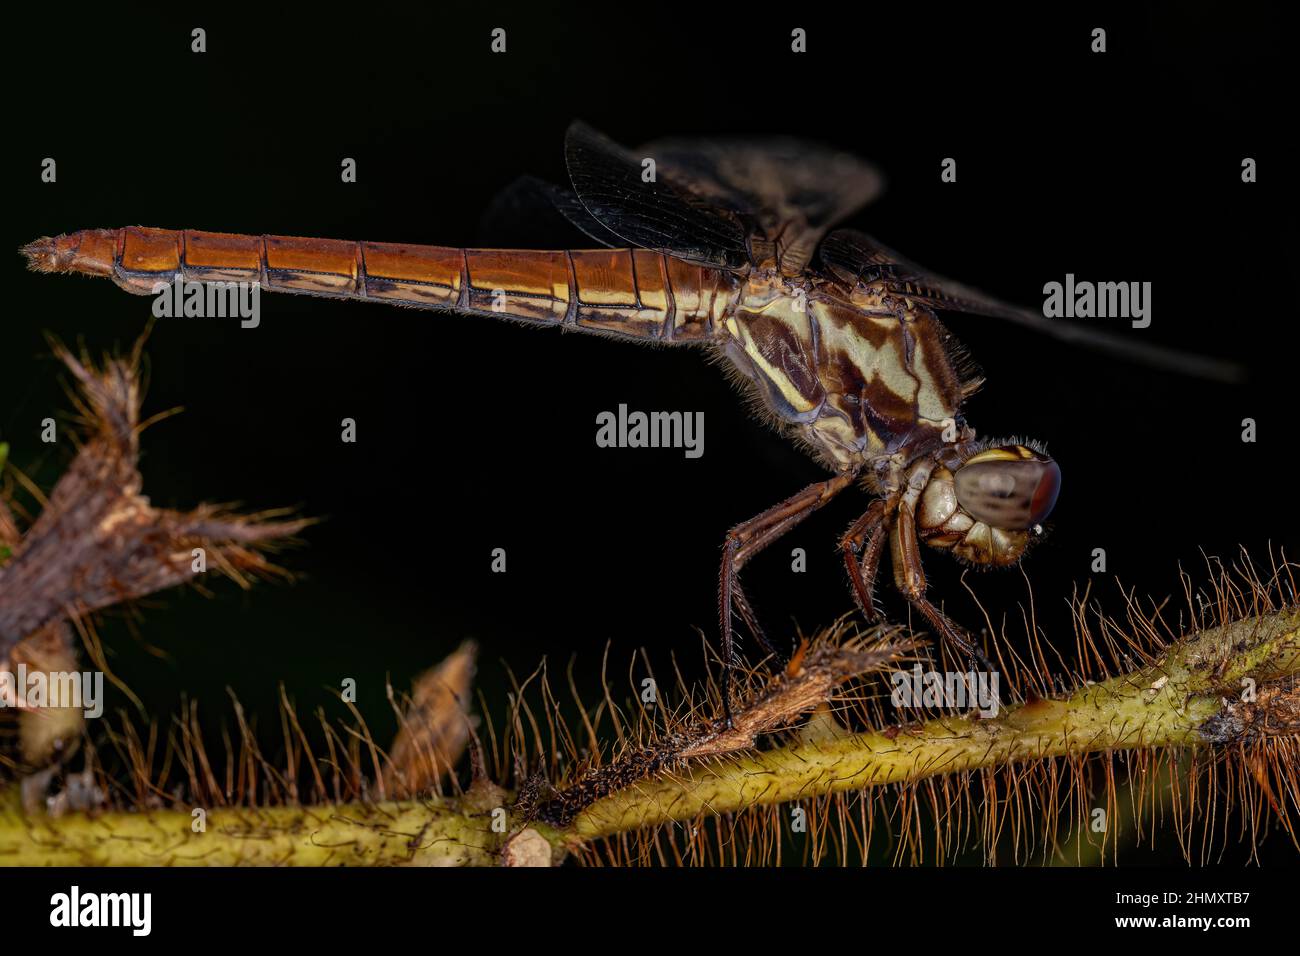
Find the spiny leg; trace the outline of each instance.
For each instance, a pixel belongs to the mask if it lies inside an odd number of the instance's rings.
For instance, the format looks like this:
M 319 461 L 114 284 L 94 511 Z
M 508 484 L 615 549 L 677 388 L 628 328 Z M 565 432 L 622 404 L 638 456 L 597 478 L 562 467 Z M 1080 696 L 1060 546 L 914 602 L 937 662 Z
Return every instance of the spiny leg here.
M 889 522 L 887 517 L 868 542 L 859 570 L 860 577 L 865 582 L 869 589 L 874 589 L 874 583 L 878 575 L 879 567 L 888 538 Z M 874 602 L 872 609 L 874 611 Z
M 781 656 L 774 643 L 769 639 L 757 620 L 757 616 L 739 580 L 739 571 L 747 559 L 760 551 L 809 513 L 813 508 L 799 515 L 793 520 L 780 523 L 768 529 L 747 543 L 741 545 L 731 574 L 730 591 L 732 608 L 738 613 L 746 627 L 767 654 L 777 657 Z M 732 655 L 727 655 L 727 660 L 732 661 Z M 726 558 L 724 549 L 724 563 Z
M 916 533 L 915 512 L 918 500 L 935 466 L 934 461 L 921 461 L 909 471 L 907 481 L 890 534 L 891 552 L 896 587 L 904 596 L 926 619 L 939 635 L 953 647 L 964 653 L 973 668 L 976 662 L 986 671 L 993 673 L 996 669 L 972 639 L 925 597 L 927 585 L 920 553 L 920 544 Z
M 860 518 L 855 521 L 841 539 L 840 545 L 843 558 L 858 605 L 869 622 L 876 621 L 878 614 L 874 602 L 872 591 L 888 530 L 887 516 L 891 505 L 883 499 L 877 499 Z
M 844 472 L 828 480 L 814 483 L 790 498 L 733 528 L 728 533 L 724 543 L 719 592 L 719 612 L 722 637 L 723 670 L 722 691 L 724 714 L 727 724 L 731 724 L 730 693 L 731 672 L 735 662 L 735 653 L 732 632 L 732 607 L 739 610 L 748 627 L 755 631 L 755 636 L 769 653 L 775 653 L 773 646 L 757 627 L 752 609 L 739 584 L 738 574 L 748 560 L 827 502 L 852 482 L 855 473 Z
M 735 609 L 740 616 L 747 629 L 763 649 L 766 654 L 780 658 L 780 653 L 759 624 L 755 612 L 738 580 L 733 582 L 732 595 Z

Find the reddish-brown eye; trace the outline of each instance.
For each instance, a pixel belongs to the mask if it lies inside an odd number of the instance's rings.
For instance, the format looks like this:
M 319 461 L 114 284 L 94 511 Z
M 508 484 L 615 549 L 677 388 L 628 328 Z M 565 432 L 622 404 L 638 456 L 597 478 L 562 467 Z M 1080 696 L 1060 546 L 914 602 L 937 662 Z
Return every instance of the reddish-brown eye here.
M 1023 446 L 1016 445 L 989 449 L 974 456 L 955 472 L 954 487 L 959 504 L 972 517 L 993 527 L 1006 530 L 1026 530 L 1044 520 L 1054 507 L 1060 488 L 1060 470 L 1055 462 Z
M 1059 495 L 1061 480 L 1061 470 L 1055 461 L 1048 460 L 1042 463 L 1043 471 L 1034 492 L 1030 506 L 1032 523 L 1037 524 L 1045 520 L 1052 511 Z

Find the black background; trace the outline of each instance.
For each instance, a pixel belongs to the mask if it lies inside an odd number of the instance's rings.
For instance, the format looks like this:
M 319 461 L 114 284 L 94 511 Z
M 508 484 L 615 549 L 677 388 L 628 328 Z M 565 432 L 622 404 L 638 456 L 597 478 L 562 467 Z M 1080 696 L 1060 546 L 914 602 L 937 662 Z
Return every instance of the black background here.
M 780 134 L 819 139 L 873 160 L 888 177 L 887 193 L 852 222 L 926 265 L 1013 302 L 1039 303 L 1043 284 L 1072 272 L 1081 279 L 1153 282 L 1154 320 L 1146 339 L 1240 360 L 1252 370 L 1247 386 L 1224 386 L 1157 372 L 1032 336 L 992 320 L 954 316 L 948 323 L 982 366 L 989 384 L 965 409 L 979 433 L 1043 439 L 1065 473 L 1051 535 L 1024 564 L 1046 634 L 1069 635 L 1068 595 L 1090 581 L 1091 550 L 1105 547 L 1111 573 L 1139 594 L 1181 602 L 1180 564 L 1204 582 L 1202 552 L 1227 557 L 1300 542 L 1290 499 L 1294 414 L 1295 230 L 1280 26 L 1266 11 L 1181 4 L 1133 12 L 883 12 L 875 5 L 754 11 L 631 5 L 518 11 L 485 3 L 460 10 L 241 15 L 183 11 L 84 19 L 54 7 L 26 15 L 11 34 L 8 246 L 80 228 L 132 225 L 455 245 L 479 243 L 478 220 L 496 192 L 522 172 L 562 181 L 562 131 L 578 117 L 631 146 L 663 135 Z M 307 708 L 326 701 L 345 676 L 359 681 L 359 708 L 383 738 L 393 725 L 381 686 L 386 674 L 400 687 L 469 636 L 481 642 L 483 693 L 503 703 L 506 672 L 578 656 L 580 687 L 594 696 L 600 652 L 611 641 L 616 663 L 640 647 L 698 662 L 700 629 L 714 636 L 718 550 L 726 529 L 824 476 L 818 466 L 750 417 L 722 377 L 691 349 L 653 349 L 474 318 L 267 294 L 258 330 L 216 320 L 162 321 L 152 334 L 146 415 L 183 404 L 185 411 L 143 435 L 144 488 L 158 506 L 234 500 L 326 517 L 283 562 L 302 576 L 295 585 L 165 594 L 134 628 L 110 615 L 101 628 L 116 670 L 160 717 L 187 692 L 221 714 L 228 685 L 271 727 L 278 680 Z M 0 433 L 14 461 L 48 489 L 71 453 L 38 443 L 39 420 L 68 408 L 44 333 L 98 349 L 131 344 L 145 326 L 151 303 L 104 282 L 32 274 L 11 257 L 0 342 Z M 770 633 L 824 626 L 852 606 L 834 543 L 867 500 L 851 490 L 749 567 L 744 578 Z M 595 414 L 619 406 L 705 412 L 706 454 L 595 448 Z M 970 578 L 994 616 L 1018 620 L 1027 582 L 1016 570 Z M 980 622 L 950 558 L 926 554 L 933 592 L 960 621 Z M 1117 614 L 1120 595 L 1110 575 L 1096 575 L 1096 591 Z M 1092 27 L 1108 28 L 1108 53 L 1089 53 Z M 809 572 L 791 574 L 789 549 L 807 548 Z M 508 574 L 489 573 L 492 548 L 508 549 Z M 790 53 L 792 27 L 808 29 L 808 54 Z M 40 161 L 58 159 L 58 184 L 40 183 Z M 358 160 L 359 183 L 340 182 L 342 157 Z M 358 420 L 358 443 L 339 441 L 341 418 Z M 1244 156 L 1258 159 L 1259 183 L 1240 182 Z M 489 32 L 507 28 L 508 53 L 492 55 Z M 190 53 L 192 27 L 206 28 L 208 53 Z M 940 183 L 942 158 L 957 158 L 958 182 Z M 1258 443 L 1241 442 L 1244 417 L 1258 421 Z M 885 588 L 886 610 L 901 618 L 906 607 Z

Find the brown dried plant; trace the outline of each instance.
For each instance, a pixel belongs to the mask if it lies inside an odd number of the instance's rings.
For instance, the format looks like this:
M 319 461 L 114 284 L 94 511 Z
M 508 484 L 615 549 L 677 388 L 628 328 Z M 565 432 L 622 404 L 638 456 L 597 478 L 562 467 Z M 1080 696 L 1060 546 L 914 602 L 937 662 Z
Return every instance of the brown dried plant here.
M 88 628 L 93 612 L 196 579 L 208 567 L 247 587 L 252 577 L 283 574 L 262 552 L 306 527 L 306 520 L 277 520 L 283 513 L 240 515 L 206 503 L 186 512 L 155 508 L 143 494 L 138 462 L 140 433 L 150 422 L 141 423 L 141 340 L 129 356 L 108 358 L 98 367 L 84 354 L 77 356 L 56 342 L 53 351 L 74 378 L 69 394 L 78 416 L 71 434 L 78 450 L 47 498 L 15 469 L 20 481 L 40 504 L 40 514 L 22 534 L 8 495 L 0 493 L 0 544 L 7 559 L 0 563 L 0 670 L 10 670 L 23 662 L 30 670 L 75 671 L 74 628 L 83 632 L 97 667 L 107 669 Z M 79 710 L 25 712 L 20 718 L 21 760 L 37 765 L 80 736 L 81 723 Z

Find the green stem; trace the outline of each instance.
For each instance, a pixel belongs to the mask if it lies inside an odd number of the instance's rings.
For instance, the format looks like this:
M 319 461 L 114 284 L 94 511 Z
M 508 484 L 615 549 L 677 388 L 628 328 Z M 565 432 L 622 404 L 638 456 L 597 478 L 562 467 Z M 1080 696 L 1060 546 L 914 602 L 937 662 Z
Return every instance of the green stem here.
M 998 718 L 942 717 L 911 727 L 795 744 L 769 751 L 746 754 L 716 765 L 694 767 L 684 774 L 649 781 L 594 804 L 576 819 L 572 830 L 581 837 L 592 838 L 699 816 L 877 786 L 1043 758 L 1127 749 L 1208 745 L 1213 741 L 1205 726 L 1234 705 L 1243 678 L 1251 677 L 1259 684 L 1300 672 L 1300 611 L 1290 609 L 1206 631 L 1176 645 L 1159 664 L 1084 687 L 1067 698 L 1031 702 L 1004 710 Z
M 772 750 L 747 753 L 639 782 L 586 808 L 566 831 L 532 825 L 560 854 L 574 842 L 714 814 L 1049 757 L 1141 748 L 1204 747 L 1232 743 L 1253 732 L 1241 691 L 1246 678 L 1259 686 L 1300 673 L 1300 609 L 1268 613 L 1196 634 L 1171 647 L 1159 663 L 1081 689 L 1065 698 L 1034 701 L 1005 709 L 997 718 L 945 717 L 883 731 L 792 743 Z M 189 814 L 173 811 L 27 819 L 12 805 L 0 813 L 0 864 L 171 865 L 321 865 L 344 864 L 490 865 L 498 861 L 507 836 L 491 827 L 510 795 L 486 786 L 469 797 L 396 804 L 212 810 L 204 833 L 193 833 Z M 1274 731 L 1294 734 L 1300 728 L 1284 727 Z
M 223 808 L 209 810 L 198 833 L 194 814 L 176 810 L 129 813 L 75 814 L 57 818 L 25 817 L 11 789 L 7 805 L 0 810 L 0 866 L 103 866 L 372 866 L 381 865 L 468 866 L 493 865 L 506 835 L 493 831 L 491 809 L 471 799 L 307 807 Z

